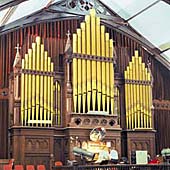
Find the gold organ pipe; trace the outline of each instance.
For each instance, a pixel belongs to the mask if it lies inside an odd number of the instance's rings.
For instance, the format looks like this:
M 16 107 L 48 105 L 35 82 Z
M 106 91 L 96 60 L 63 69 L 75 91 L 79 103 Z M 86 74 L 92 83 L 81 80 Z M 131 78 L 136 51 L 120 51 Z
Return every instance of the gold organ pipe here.
M 107 98 L 107 111 L 109 114 L 110 106 L 110 71 L 109 62 L 106 62 L 106 92 L 107 96 L 106 94 Z M 106 50 L 105 48 L 106 53 L 106 57 L 109 58 L 110 53 L 109 52 L 109 33 L 105 33 L 105 40 Z
M 59 109 L 59 105 L 58 107 L 59 101 L 59 87 L 57 86 L 59 86 L 58 82 L 55 83 L 56 95 L 56 118 L 57 116 L 56 124 L 59 125 L 60 120 Z
M 39 119 L 39 113 L 40 99 L 40 76 L 38 75 L 36 75 L 36 121 L 40 120 Z M 39 71 L 40 71 L 40 54 L 41 54 L 40 50 L 41 46 L 40 48 L 41 44 L 40 45 L 41 41 L 40 43 L 41 40 L 39 36 L 37 37 L 36 38 L 36 70 Z M 38 126 L 38 123 L 36 123 L 36 126 Z
M 129 113 L 131 121 L 131 126 L 133 130 L 134 126 L 134 121 L 135 123 L 134 119 L 135 119 L 134 113 L 134 109 L 133 104 L 134 106 L 134 100 L 133 91 L 134 89 L 132 84 L 129 85 L 130 87 L 129 86 L 130 90 L 130 94 L 129 109 Z M 133 79 L 132 66 L 133 66 L 131 61 L 129 64 L 129 80 L 132 80 Z
M 143 86 L 141 83 L 139 86 L 139 94 L 140 108 L 140 119 L 141 117 L 140 124 L 141 122 L 140 127 L 143 128 L 143 94 L 142 90 Z M 139 74 L 140 72 L 139 77 L 139 81 L 142 81 L 142 59 L 143 58 L 139 57 Z
M 114 114 L 114 74 L 113 63 L 112 62 L 108 65 L 110 65 L 110 89 L 111 103 L 111 114 Z M 109 45 L 110 51 L 109 49 L 110 53 L 110 58 L 113 59 L 113 40 L 111 39 L 110 38 Z
M 53 122 L 53 113 L 54 113 L 53 109 L 54 103 L 54 90 L 53 85 L 54 79 L 53 74 L 50 78 L 51 80 L 51 86 L 50 90 L 51 94 L 50 97 L 51 95 L 51 107 L 50 105 L 51 109 L 50 108 L 51 113 L 50 117 L 51 119 L 51 126 Z M 51 73 L 55 72 L 54 71 L 54 63 L 51 63 Z
M 28 115 L 28 74 L 25 74 L 25 96 L 24 94 L 25 98 L 25 124 L 26 126 Z M 28 69 L 28 54 L 25 54 L 25 69 Z
M 141 118 L 142 120 L 141 119 L 142 126 L 140 127 L 144 128 L 144 109 L 145 111 L 144 106 L 145 106 L 144 99 L 144 85 L 142 82 L 141 86 L 141 90 L 140 93 L 141 93 L 140 97 L 141 103 Z M 141 72 L 140 70 L 141 74 L 141 81 L 143 82 L 144 81 L 143 70 L 142 61 L 142 57 L 141 59 Z
M 137 128 L 141 127 L 140 126 L 140 107 L 139 98 L 140 100 L 139 91 L 139 85 L 137 82 L 136 87 L 136 101 L 137 115 Z M 139 73 L 140 75 L 139 70 L 139 66 L 138 57 L 139 59 L 138 55 L 138 51 L 135 51 L 135 67 L 136 81 L 140 80 L 139 79 Z
M 125 92 L 126 112 L 126 118 L 127 128 L 131 129 L 136 128 L 152 128 L 152 115 L 151 111 L 152 101 L 151 96 L 152 98 L 151 89 L 151 84 L 150 86 L 151 80 L 151 76 L 150 71 L 149 73 L 146 67 L 145 69 L 145 65 L 146 64 L 142 63 L 142 59 L 143 58 L 138 55 L 138 51 L 135 51 L 135 55 L 132 58 L 132 62 L 130 62 L 128 68 L 127 66 L 127 71 L 124 72 L 125 78 L 125 80 L 130 80 L 125 82 Z
M 25 106 L 24 108 L 25 103 L 24 105 L 25 99 L 24 101 L 25 97 L 25 76 L 23 72 L 21 75 L 21 124 L 22 126 L 25 125 L 24 122 L 24 118 Z M 26 69 L 25 68 L 25 61 L 26 60 L 22 59 L 22 70 Z
M 137 99 L 138 99 L 137 105 L 138 111 L 138 120 L 139 120 L 138 124 L 138 128 L 141 128 L 141 106 L 140 93 L 140 89 L 141 83 L 138 83 L 138 89 L 137 93 L 138 97 Z M 140 80 L 140 74 L 141 76 L 140 67 L 140 63 L 139 62 L 140 56 L 138 56 L 137 59 L 137 80 Z
M 151 111 L 152 105 L 152 94 L 151 89 L 152 91 L 151 84 L 148 84 L 148 107 L 149 105 L 148 110 L 148 115 L 149 119 L 148 117 L 149 121 L 148 119 L 149 122 L 148 127 L 151 128 L 152 128 L 152 111 L 151 113 L 152 109 Z M 148 81 L 151 82 L 151 75 L 148 71 Z
M 149 92 L 149 87 L 148 83 L 147 83 L 146 88 L 146 98 L 147 96 L 146 100 L 147 104 L 146 106 L 147 110 L 146 114 L 147 112 L 146 117 L 146 126 L 148 129 L 149 125 L 149 100 L 148 100 L 150 95 Z M 148 78 L 148 73 L 147 68 L 145 73 L 146 79 L 147 82 L 149 81 Z
M 106 99 L 106 69 L 105 62 L 102 62 L 102 103 L 103 111 L 107 110 L 105 109 Z M 102 24 L 101 29 L 101 55 L 104 56 L 105 56 L 105 28 Z
M 90 37 L 91 33 L 90 28 L 90 15 L 86 15 L 85 17 L 86 29 L 86 45 L 87 49 L 86 47 L 86 52 L 89 56 L 91 53 L 91 41 Z
M 144 128 L 148 127 L 147 126 L 147 120 L 146 116 L 147 112 L 147 100 L 146 102 L 147 98 L 147 94 L 145 93 L 147 93 L 146 88 L 146 84 L 144 86 L 144 102 L 145 106 L 144 104 L 145 109 L 144 116 Z M 146 82 L 146 73 L 145 75 L 146 69 L 144 64 L 144 73 L 143 71 L 144 77 L 144 81 Z
M 82 95 L 83 109 L 83 113 L 85 113 L 86 105 L 86 100 L 87 90 L 86 85 L 87 77 L 86 73 L 87 73 L 86 65 L 87 67 L 86 62 L 86 61 L 84 58 L 82 61 L 82 91 L 83 95 L 82 93 L 83 97 Z M 85 28 L 86 30 L 85 23 L 83 22 L 81 23 L 82 35 L 82 54 L 86 54 L 86 34 L 85 30 L 86 32 Z
M 43 119 L 46 120 L 47 118 L 47 111 L 48 107 L 47 109 L 48 106 L 47 101 L 48 101 L 47 96 L 47 92 L 48 86 L 47 82 L 48 80 L 46 74 L 44 77 L 44 115 Z M 44 71 L 47 72 L 48 70 L 48 59 L 47 54 L 48 56 L 47 51 L 45 51 L 44 54 Z M 46 124 L 45 125 L 46 127 Z
M 135 120 L 134 124 L 135 122 L 135 128 L 137 128 L 137 117 L 138 119 L 137 114 L 137 85 L 135 84 L 133 84 L 134 90 L 134 105 L 135 111 L 134 112 Z M 133 80 L 137 81 L 136 80 L 136 68 L 135 63 L 136 65 L 135 61 L 136 63 L 135 58 L 135 56 L 133 56 L 132 60 L 133 66 L 132 70 L 133 68 L 132 72 L 133 70 Z
M 91 42 L 92 46 L 90 47 L 92 47 L 91 52 L 92 55 L 96 55 L 96 19 L 95 15 L 96 15 L 95 9 L 91 9 L 90 11 L 91 17 Z M 95 111 L 96 99 L 96 89 L 97 91 L 96 87 L 97 85 L 96 78 L 97 78 L 96 73 L 96 61 L 92 61 L 92 78 L 91 76 L 92 80 L 92 107 L 93 111 Z
M 78 69 L 77 63 L 77 59 L 75 58 L 73 58 L 73 95 L 74 109 L 75 114 L 77 111 L 77 67 Z M 73 53 L 77 53 L 77 35 L 75 34 L 73 34 Z
M 30 119 L 34 120 L 35 110 L 36 105 L 35 107 L 36 101 L 35 102 L 36 99 L 36 94 L 35 96 L 36 92 L 35 88 L 36 86 L 36 77 L 34 73 L 32 76 L 32 118 Z M 36 43 L 32 43 L 32 53 L 33 57 L 32 61 L 33 59 L 32 64 L 32 69 L 35 70 L 36 70 Z
M 78 69 L 78 76 L 77 74 L 78 78 L 77 76 L 78 82 L 78 113 L 80 113 L 81 107 L 82 90 L 82 63 L 81 59 L 78 59 L 78 67 L 77 65 Z M 77 29 L 77 42 L 78 46 L 77 51 L 80 55 L 82 46 L 81 44 L 82 40 L 81 33 L 81 29 Z
M 128 99 L 129 90 L 128 92 L 128 83 L 125 82 L 125 101 L 126 115 L 126 128 L 129 129 L 129 117 L 128 104 L 129 100 Z M 127 71 L 124 72 L 124 77 L 126 81 L 128 78 L 128 74 L 127 76 L 129 69 L 129 67 L 127 67 Z
M 142 91 L 143 93 L 143 124 L 144 122 L 143 127 L 146 128 L 146 114 L 145 116 L 146 110 L 146 103 L 145 99 L 146 101 L 146 96 L 145 91 L 146 85 L 143 85 Z M 146 64 L 142 63 L 142 77 L 143 79 L 141 80 L 145 81 L 145 65 Z
M 31 103 L 32 101 L 32 97 L 31 93 L 32 85 L 31 86 L 32 82 L 32 76 L 30 73 L 28 76 L 28 127 L 30 125 L 29 122 L 30 119 L 31 121 L 31 113 L 32 107 Z M 31 70 L 32 70 L 32 49 L 28 49 L 28 69 Z
M 133 88 L 132 84 L 127 83 L 127 88 L 126 97 L 128 101 L 127 104 L 127 112 L 128 116 L 127 114 L 128 119 L 128 123 L 127 124 L 129 128 L 132 128 L 133 126 L 133 106 L 132 108 L 133 97 L 132 88 Z M 132 79 L 132 74 L 131 70 L 132 68 L 132 64 L 131 62 L 127 68 L 127 79 L 130 80 Z
M 148 107 L 148 95 L 149 97 L 148 92 L 148 85 L 146 84 L 145 89 L 145 93 L 146 97 L 145 95 L 146 103 L 146 111 L 145 115 L 146 119 L 146 129 L 148 126 L 148 110 L 149 112 Z M 145 69 L 145 81 L 147 82 L 148 80 L 147 73 L 148 75 L 146 67 Z
M 51 80 L 49 79 L 51 79 L 49 75 L 47 79 L 48 80 L 47 85 L 48 86 L 47 90 L 48 88 L 47 93 L 47 119 L 45 119 L 49 121 L 50 120 L 51 108 L 51 92 L 48 91 L 51 89 Z M 51 59 L 52 58 L 48 57 L 48 72 L 52 71 L 51 70 Z M 48 125 L 49 127 L 49 124 Z
M 86 54 L 86 27 L 85 22 L 83 22 L 81 23 L 82 37 L 82 54 Z M 84 75 L 83 74 L 83 76 L 84 76 Z
M 92 90 L 91 83 L 91 61 L 89 60 L 87 60 L 87 110 L 90 111 L 91 97 L 91 90 L 92 92 L 91 88 Z M 91 45 L 90 41 L 91 43 L 90 34 L 91 36 L 90 27 L 90 16 L 88 15 L 85 16 L 86 28 L 86 39 L 87 47 L 86 51 L 89 56 L 91 54 L 91 50 L 90 43 Z
M 92 55 L 96 55 L 96 19 L 95 15 L 96 15 L 95 9 L 91 9 L 90 11 L 91 19 L 91 46 L 92 44 L 91 49 L 91 53 Z
M 54 69 L 54 65 L 51 61 L 51 57 L 48 57 L 47 51 L 44 51 L 44 45 L 39 43 L 41 41 L 40 37 L 36 37 L 36 43 L 32 43 L 32 49 L 28 49 L 28 54 L 25 54 L 25 59 L 22 59 L 22 70 L 26 70 L 26 73 L 21 73 L 21 119 L 22 125 L 34 125 L 38 126 L 44 124 L 49 126 L 52 124 L 53 118 L 53 106 L 54 94 L 53 83 L 54 79 L 53 75 Z M 32 72 L 28 72 L 28 70 L 31 70 L 36 72 L 36 74 L 32 74 Z M 46 73 L 40 75 L 40 71 Z
M 134 128 L 137 128 L 137 113 L 136 98 L 136 84 L 134 84 L 132 85 L 134 90 L 133 91 L 133 106 L 134 104 L 133 109 L 134 109 L 132 113 L 133 113 L 134 117 Z M 135 58 L 133 55 L 132 60 L 132 80 L 136 80 L 135 69 Z
M 58 96 L 58 125 L 61 125 L 61 114 L 60 101 L 61 95 L 60 97 L 61 91 L 60 86 L 61 85 L 57 84 Z
M 98 111 L 102 110 L 101 109 L 101 94 L 102 90 L 101 81 L 101 62 L 99 61 L 97 61 L 97 99 Z M 96 19 L 96 33 L 97 37 L 96 35 L 97 50 L 96 53 L 97 51 L 97 56 L 101 56 L 101 45 L 100 36 L 101 38 L 100 33 L 101 35 L 100 26 L 100 19 L 98 16 Z
M 101 109 L 106 112 L 106 105 L 107 107 L 107 112 L 114 113 L 114 78 L 113 63 L 109 63 L 108 61 L 104 62 L 92 60 L 79 59 L 73 58 L 73 95 L 74 107 L 75 113 L 78 109 L 79 114 L 82 110 L 83 114 L 86 110 L 87 105 L 87 113 L 91 108 L 94 112 L 96 110 L 100 111 Z M 96 17 L 96 13 L 94 9 L 90 9 L 90 15 L 85 15 L 85 22 L 81 22 L 81 29 L 77 29 L 77 34 L 73 34 L 73 53 L 80 53 L 88 55 L 108 57 L 113 59 L 113 44 L 112 40 L 109 40 L 109 34 L 105 32 L 105 27 L 100 25 L 100 18 Z M 97 109 L 96 106 L 96 100 L 97 102 Z M 105 104 L 107 100 L 107 105 Z
M 55 99 L 56 99 L 55 103 L 55 107 L 56 119 L 56 123 L 58 126 L 58 91 L 57 80 L 55 83 L 54 89 L 55 87 Z
M 40 77 L 40 121 L 44 120 L 43 119 L 43 115 L 44 105 L 44 100 L 43 102 L 44 96 L 44 77 L 42 74 Z M 41 49 L 40 64 L 40 71 L 44 71 L 44 46 L 45 45 L 41 44 Z M 42 123 L 39 125 L 42 126 Z

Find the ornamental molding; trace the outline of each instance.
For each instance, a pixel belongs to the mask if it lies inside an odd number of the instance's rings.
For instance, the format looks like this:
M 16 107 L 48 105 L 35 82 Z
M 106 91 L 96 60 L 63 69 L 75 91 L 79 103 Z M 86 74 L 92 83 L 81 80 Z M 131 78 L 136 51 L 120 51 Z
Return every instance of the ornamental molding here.
M 153 100 L 153 105 L 155 110 L 169 110 L 170 112 L 170 100 L 155 100 L 157 99 Z
M 59 3 L 57 3 L 55 4 L 59 7 L 70 9 L 72 9 L 78 11 L 88 11 L 93 8 L 97 9 L 96 10 L 97 15 L 98 14 L 109 15 L 114 15 L 110 13 L 112 12 L 108 10 L 110 9 L 108 9 L 100 2 L 96 0 L 66 0 Z

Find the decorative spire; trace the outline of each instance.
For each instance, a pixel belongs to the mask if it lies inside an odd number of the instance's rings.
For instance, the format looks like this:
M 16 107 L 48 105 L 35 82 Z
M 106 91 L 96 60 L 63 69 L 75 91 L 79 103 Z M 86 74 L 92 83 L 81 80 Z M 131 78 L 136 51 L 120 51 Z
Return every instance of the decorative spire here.
M 151 63 L 149 57 L 148 60 L 147 64 L 148 70 L 150 74 L 151 80 L 151 84 L 153 87 L 153 76 L 151 70 Z
M 21 58 L 19 50 L 22 48 L 19 46 L 19 42 L 15 48 L 17 50 L 14 61 L 13 66 L 13 68 L 20 67 L 21 67 Z
M 72 53 L 72 49 L 71 45 L 70 34 L 71 36 L 69 29 L 67 35 L 66 33 L 67 37 L 67 40 L 65 48 L 65 53 L 70 54 Z

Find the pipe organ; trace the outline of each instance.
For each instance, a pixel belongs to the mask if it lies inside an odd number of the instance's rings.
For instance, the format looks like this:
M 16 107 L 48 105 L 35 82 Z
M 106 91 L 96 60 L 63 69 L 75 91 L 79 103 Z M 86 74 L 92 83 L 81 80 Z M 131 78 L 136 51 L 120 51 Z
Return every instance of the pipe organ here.
M 91 111 L 101 111 L 106 112 L 110 114 L 114 114 L 114 80 L 113 57 L 113 40 L 109 38 L 109 33 L 105 33 L 105 26 L 100 25 L 100 18 L 96 17 L 96 13 L 94 9 L 90 9 L 90 15 L 85 15 L 85 21 L 81 23 L 81 28 L 78 28 L 76 33 L 73 34 L 73 58 L 72 69 L 73 75 L 72 79 L 73 89 L 73 97 L 74 113 L 85 113 Z
M 20 42 L 18 37 L 13 36 L 11 40 L 16 39 L 22 46 L 22 53 L 24 56 L 19 55 L 19 45 L 17 48 L 17 53 L 13 68 L 14 72 L 10 76 L 10 85 L 9 90 L 11 98 L 10 111 L 14 121 L 10 128 L 10 146 L 11 150 L 9 154 L 20 164 L 26 164 L 30 163 L 37 164 L 44 162 L 49 167 L 49 163 L 55 160 L 59 160 L 66 164 L 67 159 L 74 160 L 75 156 L 72 151 L 75 145 L 80 146 L 81 143 L 88 143 L 89 137 L 89 130 L 98 127 L 105 127 L 107 134 L 105 141 L 110 147 L 117 150 L 120 157 L 127 155 L 129 159 L 132 150 L 147 150 L 154 157 L 154 146 L 155 132 L 152 125 L 153 123 L 151 110 L 152 102 L 152 95 L 151 74 L 136 51 L 123 76 L 119 69 L 114 75 L 113 58 L 113 54 L 114 48 L 111 36 L 115 35 L 117 41 L 121 40 L 113 30 L 108 28 L 112 35 L 107 32 L 105 26 L 100 23 L 100 19 L 96 14 L 94 9 L 91 9 L 89 15 L 86 15 L 84 21 L 80 23 L 78 19 L 73 22 L 68 20 L 51 22 L 50 30 L 47 23 L 43 23 L 42 28 L 42 33 L 37 32 L 38 35 L 42 35 L 43 39 L 39 37 L 35 37 L 35 32 L 32 32 L 27 35 L 27 28 L 22 35 L 24 41 Z M 68 35 L 65 51 L 61 50 L 66 39 L 64 38 L 66 30 L 74 31 L 77 25 L 81 25 L 72 35 L 72 48 L 70 41 L 69 32 Z M 117 49 L 118 58 L 126 52 Z M 125 65 L 127 60 L 123 64 L 121 59 L 119 63 L 120 67 Z M 31 27 L 39 31 L 39 27 Z M 131 42 L 128 38 L 126 43 Z M 129 46 L 125 44 L 128 51 Z M 43 35 L 48 32 L 50 35 Z M 65 25 L 61 24 L 65 21 Z M 122 44 L 118 42 L 114 44 Z M 55 48 L 51 48 L 54 44 Z
M 124 73 L 125 81 L 125 94 L 126 114 L 126 123 L 127 129 L 136 129 L 141 128 L 145 129 L 152 128 L 152 111 L 151 113 L 152 105 L 152 89 L 151 74 L 142 62 L 142 58 L 138 55 L 138 51 L 135 51 L 135 56 L 132 57 L 132 60 L 127 67 L 127 69 Z
M 32 48 L 27 50 L 29 51 L 22 60 L 21 81 L 21 124 L 24 126 L 52 126 L 53 122 L 54 115 L 56 115 L 56 120 L 55 120 L 57 125 L 61 125 L 61 89 L 60 84 L 56 81 L 54 81 L 55 75 L 54 68 L 54 64 L 51 60 L 51 57 L 48 56 L 48 52 L 44 50 L 44 46 L 41 42 L 41 38 L 36 36 L 36 42 L 32 44 Z

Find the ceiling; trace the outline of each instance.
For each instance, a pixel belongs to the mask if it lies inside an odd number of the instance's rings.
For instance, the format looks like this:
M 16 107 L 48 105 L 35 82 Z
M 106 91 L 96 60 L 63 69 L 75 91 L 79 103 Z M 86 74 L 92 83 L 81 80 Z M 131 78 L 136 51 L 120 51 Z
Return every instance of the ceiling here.
M 114 13 L 119 16 L 124 20 L 124 23 L 126 23 L 137 31 L 141 35 L 152 44 L 157 48 L 161 51 L 159 52 L 163 59 L 170 64 L 170 24 L 169 20 L 170 16 L 170 0 L 140 0 L 142 1 L 136 0 L 100 0 L 100 2 L 110 9 Z M 62 0 L 5 0 L 7 1 L 2 0 L 0 3 L 0 27 L 7 25 L 21 18 L 29 15 L 41 9 L 46 7 L 46 8 L 50 5 L 60 2 Z M 95 0 L 83 0 L 89 3 L 95 3 Z M 72 0 L 67 0 L 70 1 Z M 77 1 L 79 0 L 74 0 Z

